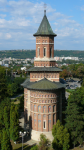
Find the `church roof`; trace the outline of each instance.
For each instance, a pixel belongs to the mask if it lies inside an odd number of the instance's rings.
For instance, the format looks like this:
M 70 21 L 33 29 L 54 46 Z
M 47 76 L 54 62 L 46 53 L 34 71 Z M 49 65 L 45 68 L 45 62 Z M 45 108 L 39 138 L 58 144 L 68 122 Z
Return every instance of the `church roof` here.
M 46 35 L 57 36 L 53 31 L 51 27 L 47 18 L 46 14 L 44 14 L 44 16 L 40 25 L 37 31 L 34 35 L 35 36 Z
M 49 72 L 56 72 L 54 71 L 61 72 L 62 70 L 62 69 L 55 67 L 32 67 L 28 69 L 28 71 L 33 72 L 37 72 L 35 71 L 40 72 L 44 72 L 42 71 Z
M 57 82 L 53 82 L 45 78 L 44 79 L 34 82 L 32 82 L 28 81 L 28 79 L 22 84 L 21 85 L 25 88 L 33 90 L 57 90 L 55 89 L 65 88 L 65 85 L 61 84 L 63 83 Z

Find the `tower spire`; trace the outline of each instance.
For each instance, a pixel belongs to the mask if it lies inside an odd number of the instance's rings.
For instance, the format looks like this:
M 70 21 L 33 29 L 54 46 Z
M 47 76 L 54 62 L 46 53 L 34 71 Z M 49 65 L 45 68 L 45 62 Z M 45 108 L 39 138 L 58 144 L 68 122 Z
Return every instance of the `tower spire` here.
M 46 3 L 44 3 L 44 17 L 46 14 L 46 7 L 47 7 Z

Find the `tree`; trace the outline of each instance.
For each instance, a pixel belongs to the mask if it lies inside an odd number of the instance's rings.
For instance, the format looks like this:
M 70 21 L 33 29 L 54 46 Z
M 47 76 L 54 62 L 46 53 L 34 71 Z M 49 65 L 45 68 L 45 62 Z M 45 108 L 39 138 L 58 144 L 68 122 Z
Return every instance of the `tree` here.
M 46 137 L 44 134 L 40 134 L 40 139 L 39 146 L 39 150 L 48 150 L 49 149 L 48 145 L 50 142 Z
M 42 134 L 40 134 L 40 140 L 39 145 L 37 145 L 31 148 L 31 150 L 50 150 L 53 149 L 48 146 L 50 143 L 50 142 L 46 137 L 46 135 Z
M 4 120 L 4 124 L 8 137 L 10 137 L 9 128 L 10 130 L 10 110 L 6 105 L 4 108 L 3 116 Z
M 0 66 L 0 103 L 7 95 L 7 89 L 6 80 L 5 75 L 6 77 L 6 72 L 4 67 Z
M 10 138 L 9 138 L 5 129 L 3 129 L 2 138 L 1 145 L 1 149 L 4 150 L 12 150 L 12 146 L 10 140 Z
M 52 132 L 52 136 L 53 134 L 54 139 L 52 143 L 52 147 L 56 150 L 61 150 L 59 149 L 68 150 L 69 148 L 69 134 L 67 128 L 65 128 L 61 123 L 59 119 L 56 124 L 57 125 L 53 125 Z
M 65 69 L 61 72 L 60 73 L 60 77 L 64 78 L 65 80 L 67 76 L 68 78 L 69 72 Z
M 84 87 L 82 87 L 75 90 L 75 91 L 71 93 L 70 98 L 69 96 L 67 107 L 65 112 L 66 116 L 65 122 L 66 120 L 66 126 L 68 129 L 71 135 L 71 139 L 73 140 L 73 144 L 76 145 L 77 143 L 77 142 L 81 144 L 83 143 L 84 137 Z
M 19 136 L 19 119 L 18 110 L 18 106 L 16 105 L 11 105 L 10 114 L 10 138 L 14 141 L 18 140 Z

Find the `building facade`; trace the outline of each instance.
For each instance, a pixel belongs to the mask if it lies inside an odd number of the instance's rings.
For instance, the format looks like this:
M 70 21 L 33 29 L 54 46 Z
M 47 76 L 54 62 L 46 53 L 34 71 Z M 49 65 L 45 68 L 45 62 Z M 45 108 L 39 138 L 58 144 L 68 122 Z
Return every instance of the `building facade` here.
M 52 30 L 50 25 L 46 16 L 46 11 L 44 11 L 44 16 L 38 30 L 34 35 L 36 38 L 36 56 L 34 60 L 34 67 L 33 67 L 28 70 L 30 73 L 30 79 L 27 79 L 22 85 L 24 88 L 24 116 L 25 124 L 29 123 L 29 127 L 32 139 L 35 140 L 39 141 L 40 139 L 40 134 L 42 133 L 46 135 L 48 139 L 53 140 L 52 131 L 51 131 L 54 124 L 56 124 L 57 119 L 60 119 L 60 121 L 63 121 L 63 116 L 62 111 L 64 110 L 65 106 L 65 89 L 64 85 L 60 83 L 59 78 L 59 72 L 62 71 L 62 70 L 56 67 L 56 62 L 54 59 L 54 37 L 57 36 Z

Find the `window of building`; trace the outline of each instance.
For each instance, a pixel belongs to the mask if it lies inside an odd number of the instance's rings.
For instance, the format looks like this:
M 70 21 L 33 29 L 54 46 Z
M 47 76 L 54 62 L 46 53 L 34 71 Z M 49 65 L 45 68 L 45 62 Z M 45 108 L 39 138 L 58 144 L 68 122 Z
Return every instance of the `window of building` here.
M 46 113 L 46 106 L 43 106 L 43 112 Z
M 34 119 L 34 129 L 36 129 L 36 119 Z
M 38 106 L 38 112 L 41 112 L 41 106 Z
M 51 129 L 51 115 L 49 115 L 48 122 L 49 128 L 49 132 Z
M 44 56 L 46 56 L 46 47 L 44 47 L 43 51 L 44 49 Z
M 31 110 L 33 110 L 32 107 L 32 103 L 31 106 Z
M 41 128 L 41 116 L 42 115 L 38 114 L 38 130 L 42 129 Z
M 36 114 L 34 114 L 34 119 L 36 119 Z
M 46 121 L 43 121 L 43 128 L 46 129 Z
M 34 105 L 34 111 L 36 111 L 36 105 Z
M 38 120 L 38 128 L 41 128 L 41 120 Z
M 52 57 L 52 48 L 50 48 L 50 57 Z
M 51 112 L 51 106 L 48 107 L 48 112 Z
M 42 115 L 38 114 L 38 120 L 41 120 L 41 116 Z
M 53 107 L 53 112 L 55 112 L 55 104 Z
M 53 114 L 53 124 L 55 124 L 55 120 L 56 120 L 55 116 L 57 115 Z
M 43 115 L 43 129 L 46 129 L 46 115 Z

